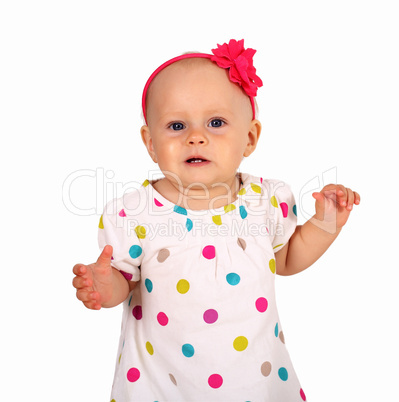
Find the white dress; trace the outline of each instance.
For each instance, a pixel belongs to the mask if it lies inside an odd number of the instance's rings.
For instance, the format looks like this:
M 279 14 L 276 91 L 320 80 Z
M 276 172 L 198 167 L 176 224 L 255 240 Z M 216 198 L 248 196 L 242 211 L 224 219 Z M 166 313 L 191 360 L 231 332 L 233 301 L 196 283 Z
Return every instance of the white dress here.
M 188 210 L 173 204 L 156 191 L 147 179 L 139 189 L 108 204 L 100 221 L 99 238 L 100 248 L 110 243 L 114 250 L 112 263 L 127 279 L 140 282 L 125 301 L 119 349 L 111 398 L 112 402 L 149 401 L 176 401 L 299 402 L 307 400 L 294 370 L 286 348 L 275 300 L 275 253 L 287 243 L 296 226 L 296 207 L 292 193 L 285 183 L 274 180 L 266 180 L 245 174 L 239 174 L 241 185 L 237 201 L 222 208 L 197 211 Z

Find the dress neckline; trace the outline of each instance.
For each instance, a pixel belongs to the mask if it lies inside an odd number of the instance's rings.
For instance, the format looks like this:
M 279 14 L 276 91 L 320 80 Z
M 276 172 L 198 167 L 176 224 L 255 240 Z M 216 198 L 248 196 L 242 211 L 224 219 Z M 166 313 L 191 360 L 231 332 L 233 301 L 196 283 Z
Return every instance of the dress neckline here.
M 166 198 L 160 193 L 156 190 L 153 184 L 157 181 L 162 179 L 154 180 L 144 180 L 143 186 L 148 188 L 149 194 L 153 199 L 156 206 L 161 207 L 173 208 L 175 212 L 183 214 L 198 215 L 213 214 L 211 215 L 219 214 L 223 214 L 230 211 L 234 209 L 243 202 L 243 197 L 247 191 L 245 188 L 246 181 L 241 172 L 238 172 L 236 175 L 239 181 L 239 187 L 236 199 L 232 202 L 220 207 L 216 208 L 201 209 L 195 210 L 187 208 L 182 207 L 174 203 Z

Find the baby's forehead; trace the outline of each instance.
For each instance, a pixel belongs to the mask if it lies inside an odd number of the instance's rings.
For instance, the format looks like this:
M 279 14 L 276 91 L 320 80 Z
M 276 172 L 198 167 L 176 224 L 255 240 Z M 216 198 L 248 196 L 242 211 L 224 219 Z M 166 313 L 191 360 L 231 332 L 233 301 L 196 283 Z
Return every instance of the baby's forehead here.
M 164 79 L 169 80 L 173 78 L 177 80 L 180 73 L 189 72 L 204 72 L 210 69 L 215 69 L 215 71 L 223 71 L 227 78 L 227 71 L 222 69 L 215 64 L 211 60 L 203 58 L 186 58 L 178 61 L 168 66 L 158 73 L 150 85 L 148 91 L 151 91 L 151 88 L 155 86 L 156 88 L 156 83 Z
M 228 70 L 221 68 L 209 59 L 205 58 L 186 58 L 178 61 L 166 67 L 155 76 L 148 89 L 146 96 L 146 104 L 148 108 L 152 96 L 158 95 L 159 91 L 173 91 L 176 87 L 181 88 L 187 83 L 186 78 L 190 82 L 194 81 L 203 83 L 205 89 L 207 83 L 213 82 L 213 85 L 223 85 L 225 89 L 228 86 L 240 90 L 236 92 L 239 96 L 243 95 L 246 99 L 248 97 L 237 84 L 230 81 L 229 77 Z
M 148 89 L 145 102 L 147 115 L 153 108 L 154 102 L 159 105 L 175 100 L 181 96 L 189 96 L 187 90 L 195 88 L 196 94 L 200 92 L 207 93 L 210 91 L 210 97 L 214 98 L 216 90 L 218 98 L 222 97 L 226 97 L 234 103 L 242 103 L 243 110 L 248 109 L 251 113 L 251 108 L 250 99 L 240 87 L 229 79 L 229 73 L 227 69 L 221 68 L 209 59 L 205 58 L 196 58 L 194 57 L 180 60 L 166 67 L 155 76 Z

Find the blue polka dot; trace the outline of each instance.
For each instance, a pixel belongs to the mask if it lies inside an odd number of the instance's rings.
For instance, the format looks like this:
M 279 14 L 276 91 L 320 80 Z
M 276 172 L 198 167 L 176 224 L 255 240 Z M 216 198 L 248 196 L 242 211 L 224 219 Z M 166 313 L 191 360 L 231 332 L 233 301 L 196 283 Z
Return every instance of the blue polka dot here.
M 286 369 L 287 368 L 282 367 L 278 370 L 278 374 L 281 380 L 283 381 L 287 381 L 288 377 L 288 373 Z
M 275 328 L 274 333 L 277 338 L 278 336 L 278 324 L 277 322 Z
M 130 254 L 131 258 L 135 258 L 139 257 L 142 253 L 142 251 L 143 251 L 141 247 L 137 245 L 133 245 L 129 250 L 129 256 Z
M 241 218 L 244 219 L 246 218 L 248 214 L 247 215 L 247 210 L 246 212 L 245 206 L 241 205 L 239 208 Z
M 296 203 L 293 207 L 293 212 L 295 215 L 296 217 L 297 215 L 297 208 Z
M 240 281 L 240 276 L 238 274 L 234 273 L 229 273 L 226 277 L 227 282 L 231 285 L 233 286 L 237 285 Z
M 194 354 L 194 347 L 190 344 L 184 344 L 182 347 L 182 352 L 184 356 L 188 357 L 192 357 Z
M 148 292 L 151 293 L 153 289 L 153 284 L 151 280 L 147 278 L 145 281 L 145 285 Z
M 175 205 L 174 208 L 174 212 L 184 215 L 187 215 L 187 210 L 184 208 L 177 205 Z
M 187 218 L 186 225 L 187 230 L 190 231 L 191 231 L 193 227 L 193 223 L 191 219 Z

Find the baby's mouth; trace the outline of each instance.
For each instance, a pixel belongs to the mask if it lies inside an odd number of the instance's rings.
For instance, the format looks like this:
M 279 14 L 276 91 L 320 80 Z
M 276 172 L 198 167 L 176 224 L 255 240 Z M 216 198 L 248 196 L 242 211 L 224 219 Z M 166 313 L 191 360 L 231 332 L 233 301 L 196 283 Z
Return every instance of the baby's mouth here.
M 186 163 L 193 164 L 197 163 L 208 162 L 208 160 L 201 158 L 191 158 L 187 160 L 186 159 Z

